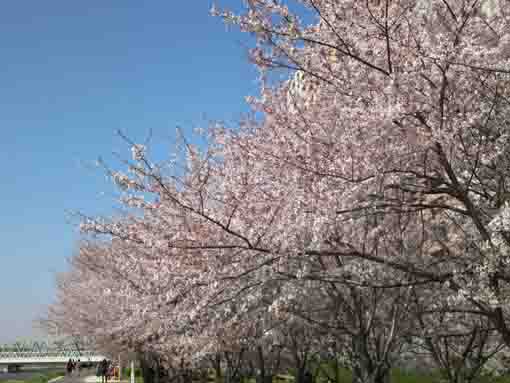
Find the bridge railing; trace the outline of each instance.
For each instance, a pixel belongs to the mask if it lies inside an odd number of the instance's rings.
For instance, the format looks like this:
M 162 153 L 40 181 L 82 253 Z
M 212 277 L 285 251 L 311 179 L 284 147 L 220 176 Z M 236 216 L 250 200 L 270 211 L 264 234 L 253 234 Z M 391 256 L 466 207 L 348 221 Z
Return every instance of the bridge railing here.
M 60 350 L 55 351 L 38 352 L 26 351 L 16 351 L 0 352 L 0 360 L 5 359 L 10 359 L 14 358 L 21 359 L 36 359 L 59 358 L 66 357 L 75 359 L 78 358 L 85 358 L 95 356 L 99 353 L 90 350 L 78 351 Z

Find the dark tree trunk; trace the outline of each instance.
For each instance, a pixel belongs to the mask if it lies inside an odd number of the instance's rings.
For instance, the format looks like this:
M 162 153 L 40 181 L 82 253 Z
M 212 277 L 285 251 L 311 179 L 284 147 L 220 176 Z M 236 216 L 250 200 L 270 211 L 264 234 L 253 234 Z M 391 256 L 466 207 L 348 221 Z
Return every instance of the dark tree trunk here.
M 243 358 L 244 350 L 242 350 L 238 353 L 230 352 L 225 352 L 226 368 L 224 379 L 225 383 L 241 383 L 241 366 Z
M 259 370 L 259 374 L 256 379 L 257 383 L 272 383 L 272 379 L 273 377 L 271 372 L 269 368 L 268 370 L 265 363 L 263 350 L 261 346 L 257 346 L 257 358 Z
M 144 383 L 155 383 L 154 376 L 154 371 L 151 365 L 150 361 L 147 360 L 147 356 L 146 355 L 142 355 L 140 359 L 142 374 L 144 381 Z
M 215 357 L 213 360 L 213 365 L 215 372 L 215 377 L 217 382 L 221 381 L 222 377 L 221 362 L 221 355 L 220 353 L 216 353 Z
M 362 333 L 353 339 L 353 350 L 356 357 L 356 363 L 353 369 L 353 383 L 389 383 L 390 379 L 390 368 L 386 364 L 382 364 L 379 360 L 375 360 L 367 348 L 366 340 Z
M 254 377 L 256 375 L 255 368 L 255 367 L 252 360 L 249 360 L 248 363 L 248 374 L 250 378 Z

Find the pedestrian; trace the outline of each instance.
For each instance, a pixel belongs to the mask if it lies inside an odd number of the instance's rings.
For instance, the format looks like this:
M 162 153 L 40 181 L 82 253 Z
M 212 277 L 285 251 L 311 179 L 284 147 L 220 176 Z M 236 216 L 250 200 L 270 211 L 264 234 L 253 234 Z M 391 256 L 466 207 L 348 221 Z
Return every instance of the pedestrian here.
M 109 362 L 105 359 L 103 359 L 103 360 L 100 364 L 100 371 L 102 379 L 102 383 L 107 383 L 108 363 Z
M 105 370 L 105 383 L 108 383 L 108 379 L 110 378 L 111 374 L 111 361 L 107 360 Z
M 76 363 L 77 374 L 79 378 L 81 374 L 81 371 L 82 367 L 81 362 L 79 358 Z
M 71 376 L 73 368 L 73 364 L 72 359 L 69 359 L 68 363 L 67 361 L 66 370 L 68 375 Z

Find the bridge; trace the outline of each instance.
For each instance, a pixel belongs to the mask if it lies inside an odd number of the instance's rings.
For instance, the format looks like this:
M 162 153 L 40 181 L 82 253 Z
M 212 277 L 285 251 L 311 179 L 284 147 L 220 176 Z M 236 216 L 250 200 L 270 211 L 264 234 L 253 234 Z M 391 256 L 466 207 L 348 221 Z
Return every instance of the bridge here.
M 75 341 L 66 343 L 61 341 L 50 344 L 46 342 L 18 342 L 11 345 L 0 345 L 0 370 L 5 372 L 19 370 L 22 366 L 33 365 L 41 366 L 52 365 L 64 365 L 70 359 L 79 360 L 83 363 L 96 363 L 106 358 L 106 357 Z

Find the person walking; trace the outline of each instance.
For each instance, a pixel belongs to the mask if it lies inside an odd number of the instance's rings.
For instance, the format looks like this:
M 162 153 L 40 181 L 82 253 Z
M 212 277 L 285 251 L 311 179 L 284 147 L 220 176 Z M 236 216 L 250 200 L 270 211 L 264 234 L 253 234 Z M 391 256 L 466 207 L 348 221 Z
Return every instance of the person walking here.
M 105 371 L 105 383 L 108 383 L 108 379 L 111 375 L 111 363 L 108 359 L 106 362 Z
M 100 362 L 100 364 L 99 368 L 102 380 L 100 381 L 103 383 L 107 383 L 107 379 L 108 379 L 107 375 L 108 371 L 108 362 L 106 359 L 102 359 L 104 360 Z
M 66 366 L 66 370 L 69 377 L 70 376 L 72 375 L 73 365 L 72 359 L 69 359 Z
M 102 377 L 102 361 L 98 363 L 96 369 L 96 376 L 98 377 Z
M 77 376 L 80 377 L 81 373 L 81 371 L 82 367 L 81 362 L 79 358 L 76 363 Z

